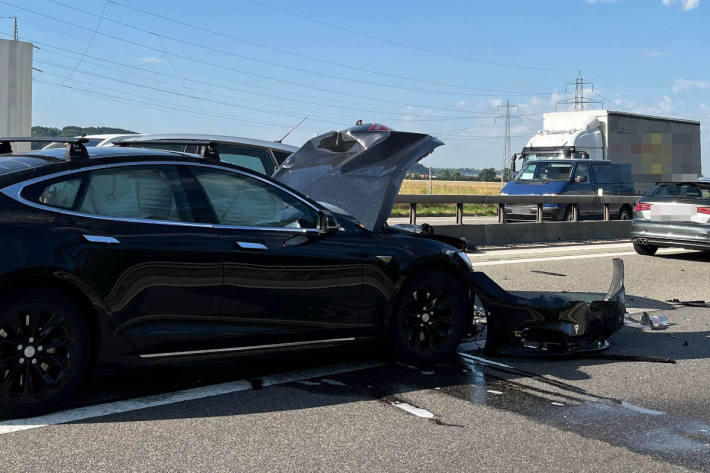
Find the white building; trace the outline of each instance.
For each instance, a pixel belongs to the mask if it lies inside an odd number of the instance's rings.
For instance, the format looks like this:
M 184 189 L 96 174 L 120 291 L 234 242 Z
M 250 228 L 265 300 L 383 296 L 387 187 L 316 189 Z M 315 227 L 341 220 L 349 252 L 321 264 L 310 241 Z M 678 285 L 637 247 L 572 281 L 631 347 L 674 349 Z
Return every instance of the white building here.
M 0 136 L 5 137 L 31 136 L 32 95 L 32 61 L 33 47 L 31 43 L 12 40 L 0 40 Z M 18 143 L 13 145 L 13 150 L 29 150 L 30 143 Z

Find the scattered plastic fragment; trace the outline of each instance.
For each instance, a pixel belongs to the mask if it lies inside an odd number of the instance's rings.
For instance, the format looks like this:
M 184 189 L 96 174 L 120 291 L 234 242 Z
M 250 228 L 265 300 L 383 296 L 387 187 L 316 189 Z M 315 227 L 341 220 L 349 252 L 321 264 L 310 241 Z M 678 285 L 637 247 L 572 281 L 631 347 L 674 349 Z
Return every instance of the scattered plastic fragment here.
M 641 323 L 646 326 L 650 326 L 654 330 L 664 329 L 668 327 L 669 323 L 667 317 L 661 314 L 655 315 L 650 315 L 644 311 L 642 318 Z
M 666 302 L 672 303 L 685 306 L 692 307 L 710 308 L 710 303 L 703 300 L 694 300 L 682 301 L 676 298 L 672 298 L 667 300 Z

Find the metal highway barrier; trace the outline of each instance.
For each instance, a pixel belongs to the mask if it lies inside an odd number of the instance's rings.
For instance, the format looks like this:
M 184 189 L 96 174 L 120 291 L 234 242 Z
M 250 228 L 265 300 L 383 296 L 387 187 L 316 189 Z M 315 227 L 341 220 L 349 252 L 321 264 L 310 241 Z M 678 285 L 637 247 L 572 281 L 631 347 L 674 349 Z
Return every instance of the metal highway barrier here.
M 417 224 L 417 205 L 433 205 L 456 204 L 456 224 L 436 226 L 437 233 L 466 238 L 477 245 L 485 245 L 561 241 L 575 241 L 628 238 L 631 226 L 631 220 L 611 220 L 612 209 L 617 211 L 624 203 L 632 208 L 641 196 L 573 195 L 548 196 L 534 195 L 453 195 L 403 194 L 397 196 L 396 203 L 409 204 L 409 224 Z M 463 204 L 488 204 L 497 206 L 498 223 L 486 224 L 464 225 Z M 505 204 L 518 205 L 531 205 L 537 207 L 536 218 L 529 223 L 506 224 Z M 543 204 L 566 204 L 572 206 L 573 221 L 557 221 L 543 220 Z M 603 220 L 579 221 L 579 205 L 594 204 L 603 207 Z

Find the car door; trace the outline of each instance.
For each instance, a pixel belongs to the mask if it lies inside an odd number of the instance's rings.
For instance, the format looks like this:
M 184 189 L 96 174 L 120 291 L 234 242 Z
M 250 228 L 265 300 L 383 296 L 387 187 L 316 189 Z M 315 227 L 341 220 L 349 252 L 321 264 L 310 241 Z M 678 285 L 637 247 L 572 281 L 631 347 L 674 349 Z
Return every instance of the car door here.
M 222 313 L 226 333 L 234 347 L 288 346 L 303 343 L 336 343 L 347 340 L 357 333 L 357 306 L 362 276 L 362 268 L 355 254 L 356 244 L 347 232 L 334 231 L 325 236 L 318 231 L 319 211 L 314 205 L 278 185 L 259 177 L 231 169 L 192 165 L 191 170 L 209 204 L 219 236 L 218 243 L 224 265 L 224 285 Z
M 595 193 L 591 175 L 590 166 L 587 164 L 576 164 L 572 179 L 568 187 L 567 193 L 574 195 L 594 195 Z M 591 218 L 595 212 L 595 204 L 583 203 L 579 205 L 580 217 L 587 218 Z
M 221 259 L 215 249 L 217 234 L 210 224 L 195 219 L 187 200 L 188 195 L 176 167 L 171 165 L 132 164 L 105 166 L 35 185 L 27 190 L 36 203 L 57 210 L 58 216 L 53 231 L 57 233 L 57 241 L 74 241 L 72 245 L 56 249 L 58 260 L 64 260 L 74 276 L 90 286 L 109 310 L 111 331 L 130 340 L 139 354 L 176 352 L 210 347 L 218 337 L 220 296 L 222 279 Z

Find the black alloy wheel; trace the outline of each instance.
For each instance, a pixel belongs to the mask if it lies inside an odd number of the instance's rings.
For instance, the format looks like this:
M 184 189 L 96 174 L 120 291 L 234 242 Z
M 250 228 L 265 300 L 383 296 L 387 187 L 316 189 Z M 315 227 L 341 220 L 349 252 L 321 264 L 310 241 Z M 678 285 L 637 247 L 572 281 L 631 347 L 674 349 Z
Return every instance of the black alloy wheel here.
M 620 210 L 619 215 L 619 220 L 630 220 L 633 218 L 631 210 L 625 207 Z
M 2 307 L 6 307 L 0 314 L 0 416 L 22 416 L 34 414 L 60 406 L 80 383 L 88 367 L 87 327 L 83 316 L 77 306 L 55 290 L 36 289 L 25 290 L 3 303 Z
M 459 283 L 448 273 L 438 270 L 431 270 L 413 275 L 401 290 L 393 322 L 391 326 L 395 355 L 402 360 L 417 363 L 430 363 L 444 360 L 452 356 L 465 333 L 467 316 L 471 312 L 467 307 L 467 298 Z

